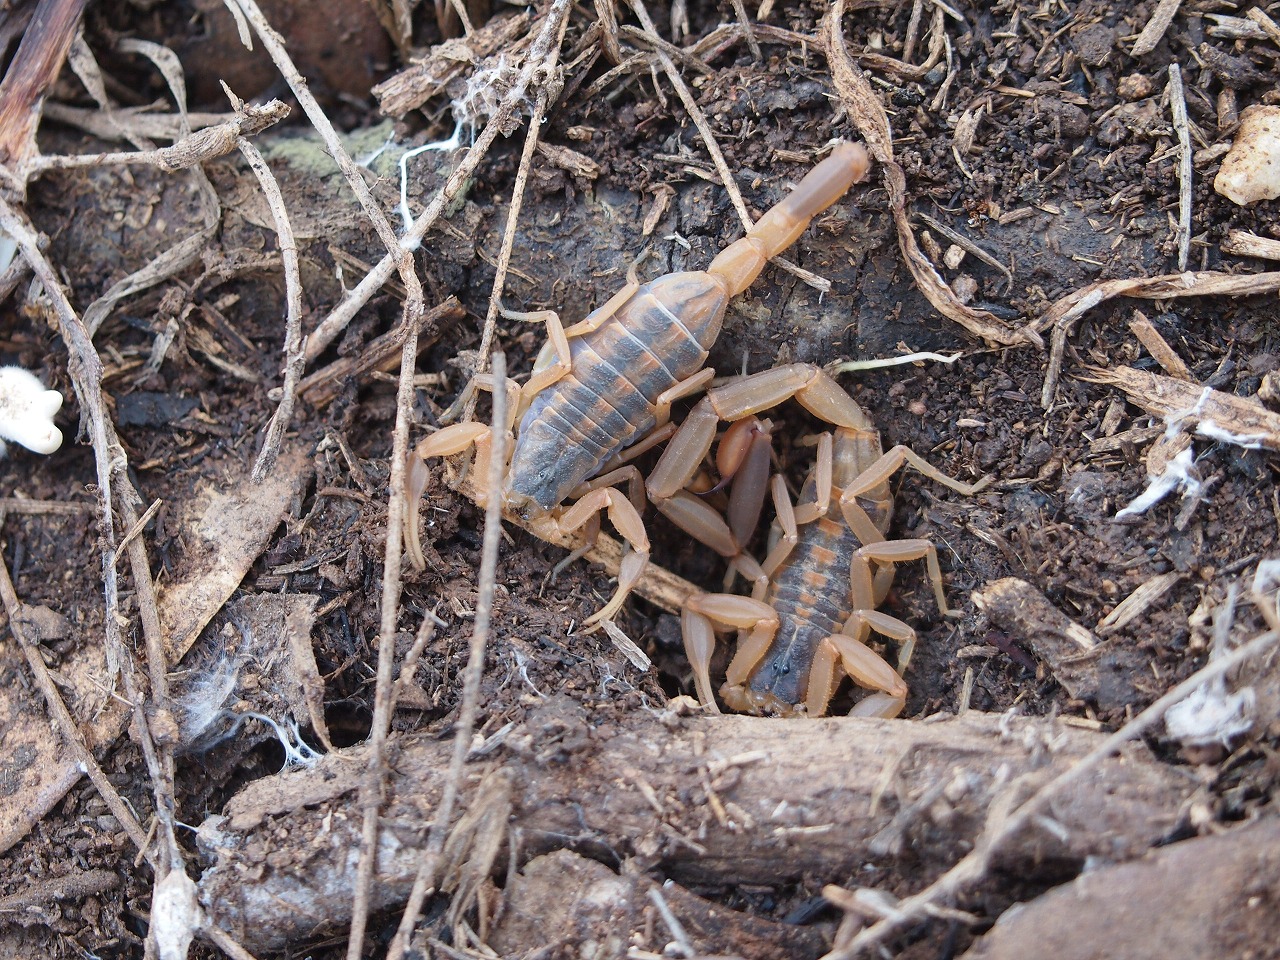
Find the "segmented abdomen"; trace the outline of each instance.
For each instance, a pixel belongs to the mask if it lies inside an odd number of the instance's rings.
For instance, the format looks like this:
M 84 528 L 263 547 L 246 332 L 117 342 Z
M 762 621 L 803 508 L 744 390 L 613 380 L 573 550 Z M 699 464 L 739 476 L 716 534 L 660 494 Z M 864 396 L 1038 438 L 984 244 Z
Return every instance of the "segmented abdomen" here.
M 570 340 L 572 371 L 536 396 L 519 425 L 511 472 L 511 492 L 548 510 L 565 500 L 573 489 L 596 474 L 603 464 L 655 426 L 655 401 L 661 393 L 702 369 L 709 345 L 718 333 L 727 295 L 708 273 L 669 274 L 644 285 L 597 331 Z
M 785 563 L 776 571 L 765 600 L 779 616 L 779 629 L 772 644 L 749 679 L 748 688 L 753 695 L 787 705 L 805 703 L 810 670 L 818 645 L 825 637 L 840 632 L 851 613 L 850 568 L 854 553 L 861 545 L 857 537 L 838 521 L 823 518 L 801 528 L 799 541 Z

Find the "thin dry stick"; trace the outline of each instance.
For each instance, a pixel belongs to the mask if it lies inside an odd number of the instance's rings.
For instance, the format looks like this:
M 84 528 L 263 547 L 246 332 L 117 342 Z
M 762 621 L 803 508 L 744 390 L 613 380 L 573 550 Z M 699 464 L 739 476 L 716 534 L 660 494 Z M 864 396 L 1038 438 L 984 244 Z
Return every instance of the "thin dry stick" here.
M 433 819 L 428 840 L 409 900 L 388 953 L 388 960 L 400 960 L 406 950 L 426 896 L 436 888 L 436 874 L 461 784 L 465 760 L 470 747 L 477 713 L 486 646 L 491 623 L 498 553 L 501 535 L 501 497 L 489 496 L 486 508 L 477 604 L 458 721 L 455 728 L 453 753 L 437 813 Z M 499 388 L 493 391 L 491 443 L 488 484 L 491 490 L 500 489 L 506 462 L 506 390 Z M 496 384 L 503 384 L 506 374 L 505 356 L 499 352 L 493 356 L 492 371 Z
M 1176 686 L 1127 724 L 1110 736 L 1068 770 L 1041 787 L 1003 821 L 988 826 L 969 854 L 923 891 L 900 902 L 895 913 L 862 931 L 844 948 L 827 954 L 822 960 L 851 960 L 927 917 L 931 911 L 952 901 L 972 882 L 983 877 L 1002 844 L 1040 816 L 1046 804 L 1064 788 L 1082 779 L 1129 741 L 1148 732 L 1163 718 L 1169 709 L 1209 682 L 1265 651 L 1280 638 L 1280 632 L 1268 631 L 1217 660 L 1213 661 Z
M 305 361 L 301 326 L 302 290 L 296 240 L 279 186 L 263 157 L 253 144 L 242 138 L 238 142 L 238 147 L 258 179 L 275 221 L 285 277 L 287 311 L 286 330 L 284 341 L 285 373 L 280 402 L 269 424 L 263 446 L 254 465 L 251 476 L 253 483 L 261 482 L 276 460 L 284 434 L 290 422 Z
M 434 609 L 425 613 L 412 647 L 404 659 L 393 687 L 390 709 L 394 711 L 398 700 L 408 686 L 413 683 L 417 665 L 426 645 L 434 638 L 437 627 L 446 626 L 445 621 L 441 620 Z
M 66 742 L 77 765 L 83 769 L 111 811 L 140 852 L 150 861 L 154 858 L 147 841 L 147 834 L 111 783 L 84 741 L 82 732 L 66 705 L 36 646 L 26 635 L 26 631 L 19 626 L 20 604 L 5 561 L 0 553 L 0 594 L 9 620 L 10 630 L 26 658 L 37 685 L 41 691 L 54 721 Z
M 491 349 L 515 240 L 515 236 L 533 154 L 537 146 L 542 122 L 548 103 L 548 91 L 545 86 L 539 88 L 530 120 L 517 172 L 497 263 L 478 353 L 480 358 L 486 357 Z M 474 375 L 460 397 L 463 421 L 473 418 L 476 398 L 475 379 Z M 563 37 L 563 30 L 549 57 L 547 69 L 554 69 Z M 459 402 L 455 401 L 445 419 L 459 407 Z M 483 363 L 482 359 L 474 373 L 480 373 Z M 567 27 L 567 17 L 561 27 Z
M 33 175 L 53 170 L 88 168 L 110 165 L 140 165 L 153 166 L 165 172 L 176 172 L 225 155 L 235 150 L 241 138 L 255 135 L 288 116 L 289 108 L 278 99 L 262 105 L 247 104 L 230 119 L 205 128 L 196 133 L 182 137 L 170 146 L 149 150 L 100 153 L 84 155 L 41 155 L 32 164 Z
M 628 0 L 639 18 L 649 39 L 655 41 L 652 56 L 658 59 L 699 133 L 745 229 L 749 231 L 754 222 L 707 119 L 672 60 L 662 47 L 653 22 L 642 0 Z M 772 258 L 770 262 L 792 274 L 823 294 L 830 291 L 830 282 L 780 256 Z
M 1168 90 L 1173 127 L 1178 139 L 1179 183 L 1179 211 L 1177 233 L 1178 268 L 1181 272 L 1187 268 L 1191 235 L 1192 199 L 1192 156 L 1189 125 L 1182 80 L 1178 64 L 1173 63 L 1168 66 Z
M 283 40 L 273 29 L 254 0 L 235 0 L 251 25 L 321 139 L 359 201 L 400 275 L 410 300 L 423 302 L 421 283 L 417 275 L 410 247 L 402 247 L 392 225 L 375 199 L 360 170 L 349 155 L 328 118 L 314 97 L 286 51 Z
M 761 48 L 754 34 L 751 22 L 742 0 L 731 0 L 737 18 L 743 30 L 754 59 L 757 64 L 761 64 L 764 58 Z
M 415 249 L 446 207 L 484 159 L 489 148 L 517 106 L 525 99 L 526 91 L 536 75 L 540 75 L 553 44 L 558 48 L 561 29 L 572 6 L 572 0 L 553 0 L 542 29 L 530 47 L 528 57 L 507 94 L 471 149 L 445 185 L 416 220 L 401 242 L 404 249 Z M 361 281 L 348 295 L 345 300 L 322 321 L 308 339 L 306 353 L 308 362 L 313 361 L 346 326 L 365 303 L 386 282 L 399 260 L 389 253 Z
M 378 646 L 378 660 L 370 759 L 360 790 L 360 804 L 363 817 L 362 842 L 356 880 L 351 929 L 348 942 L 348 958 L 356 960 L 361 956 L 370 903 L 370 891 L 377 858 L 378 815 L 382 799 L 385 771 L 383 752 L 390 725 L 396 631 L 400 600 L 407 471 L 409 423 L 414 395 L 413 377 L 417 358 L 417 324 L 406 317 L 406 326 L 409 331 L 402 351 L 393 442 Z M 422 306 L 420 301 L 415 308 L 420 311 Z

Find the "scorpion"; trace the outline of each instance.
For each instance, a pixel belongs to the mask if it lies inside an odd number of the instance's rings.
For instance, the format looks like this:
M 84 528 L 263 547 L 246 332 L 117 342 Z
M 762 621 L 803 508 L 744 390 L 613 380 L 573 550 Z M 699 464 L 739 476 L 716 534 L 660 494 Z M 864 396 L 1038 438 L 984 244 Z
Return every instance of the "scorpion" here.
M 672 403 L 702 391 L 715 376 L 705 363 L 722 327 L 728 301 L 753 284 L 769 260 L 795 243 L 814 217 L 838 201 L 868 171 L 869 159 L 863 146 L 841 142 L 744 235 L 717 255 L 705 271 L 669 273 L 640 285 L 632 270 L 624 287 L 581 322 L 565 328 L 555 312 L 505 313 L 509 318 L 545 322 L 547 339 L 524 386 L 477 381 L 481 386 L 518 392 L 506 430 L 516 434 L 501 491 L 485 490 L 491 428 L 471 422 L 446 426 L 420 442 L 411 457 L 407 525 L 410 556 L 419 556 L 416 510 L 428 476 L 422 461 L 477 449 L 474 473 L 478 504 L 495 495 L 538 536 L 553 541 L 579 530 L 586 533 L 588 545 L 595 538 L 604 512 L 631 550 L 622 558 L 615 595 L 585 623 L 589 626 L 613 618 L 649 563 L 650 543 L 641 515 L 646 487 L 636 467 L 626 461 L 674 434 L 670 420 Z M 583 546 L 556 567 L 557 571 L 589 549 Z M 686 505 L 679 497 L 670 508 L 678 512 Z M 614 486 L 627 481 L 627 496 Z
M 888 593 L 898 562 L 924 559 L 940 613 L 949 615 L 936 548 L 926 539 L 886 540 L 894 504 L 887 480 L 904 465 L 964 495 L 973 495 L 990 483 L 990 476 L 971 485 L 950 477 L 902 444 L 883 452 L 880 435 L 862 409 L 824 370 L 808 364 L 792 364 L 743 378 L 709 390 L 671 440 L 649 478 L 649 495 L 664 513 L 687 532 L 730 559 L 730 578 L 738 571 L 754 583 L 751 597 L 703 592 L 686 599 L 682 612 L 682 636 L 699 700 L 709 710 L 719 713 L 708 674 L 717 628 L 739 629 L 739 641 L 720 692 L 727 706 L 738 712 L 822 716 L 844 675 L 874 692 L 855 704 L 855 715 L 894 717 L 904 708 L 907 689 L 901 677 L 914 651 L 916 633 L 908 624 L 876 609 Z M 836 429 L 818 436 L 816 461 L 794 506 L 780 474 L 768 482 L 770 422 L 753 416 L 792 397 Z M 732 487 L 726 519 L 686 489 L 709 452 L 720 421 L 731 421 L 716 454 L 717 467 Z M 765 561 L 759 564 L 741 548 L 757 523 L 767 486 L 776 510 Z M 872 631 L 902 644 L 896 670 L 866 644 Z

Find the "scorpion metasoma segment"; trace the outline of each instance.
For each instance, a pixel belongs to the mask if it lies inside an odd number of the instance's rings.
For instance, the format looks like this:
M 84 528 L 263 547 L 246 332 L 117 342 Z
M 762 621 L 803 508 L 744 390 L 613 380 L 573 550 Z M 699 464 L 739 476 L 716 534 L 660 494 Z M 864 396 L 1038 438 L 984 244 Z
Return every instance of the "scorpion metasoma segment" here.
M 604 511 L 632 551 L 623 558 L 616 595 L 587 622 L 612 618 L 648 563 L 649 542 L 640 514 L 643 507 L 643 482 L 638 470 L 624 460 L 671 435 L 670 404 L 704 389 L 715 373 L 703 365 L 720 331 L 728 300 L 750 286 L 770 259 L 794 243 L 815 216 L 836 202 L 869 169 L 866 151 L 859 145 L 841 143 L 740 239 L 721 252 L 705 271 L 667 274 L 641 285 L 632 277 L 624 288 L 582 321 L 566 329 L 553 311 L 508 316 L 545 322 L 548 338 L 525 385 L 505 388 L 520 391 L 508 429 L 519 423 L 501 495 L 505 508 L 521 516 L 537 534 L 551 538 L 584 529 L 592 540 Z M 475 483 L 484 483 L 489 446 L 488 427 L 471 422 L 444 428 L 419 443 L 410 468 L 409 554 L 418 559 L 416 505 L 427 478 L 420 460 L 459 453 L 476 446 Z M 627 481 L 629 497 L 612 486 Z M 481 502 L 493 492 L 477 489 Z
M 924 558 L 940 611 L 948 613 L 936 548 L 925 539 L 886 540 L 894 504 L 887 479 L 905 465 L 967 496 L 987 486 L 988 477 L 972 485 L 950 478 L 903 445 L 882 453 L 880 436 L 856 402 L 824 371 L 808 364 L 794 364 L 740 379 L 708 391 L 665 449 L 647 484 L 650 498 L 678 526 L 724 555 L 753 585 L 752 597 L 703 593 L 687 600 L 682 616 L 682 632 L 699 699 L 708 709 L 717 709 L 708 672 L 717 629 L 738 629 L 740 638 L 720 693 L 728 707 L 741 712 L 822 715 L 844 675 L 874 692 L 855 705 L 856 714 L 893 717 L 903 708 L 907 690 L 901 676 L 911 656 L 917 634 L 909 625 L 876 609 L 888 593 L 897 563 Z M 793 506 L 781 475 L 768 480 L 770 423 L 753 416 L 791 397 L 837 429 L 818 437 L 816 460 L 797 505 Z M 719 422 L 733 421 L 718 449 L 717 466 L 723 477 L 734 477 L 726 519 L 686 489 L 710 450 Z M 767 486 L 777 511 L 765 562 L 759 564 L 743 550 L 758 518 Z M 901 644 L 897 671 L 866 644 L 872 631 Z

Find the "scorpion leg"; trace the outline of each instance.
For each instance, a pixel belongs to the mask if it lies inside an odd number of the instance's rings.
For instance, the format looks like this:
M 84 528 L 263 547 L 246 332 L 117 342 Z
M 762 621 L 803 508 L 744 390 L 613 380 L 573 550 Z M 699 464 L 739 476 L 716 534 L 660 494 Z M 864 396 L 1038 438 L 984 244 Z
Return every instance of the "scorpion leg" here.
M 649 558 L 650 545 L 644 525 L 639 513 L 627 498 L 614 487 L 594 489 L 558 516 L 547 516 L 535 521 L 536 525 L 546 524 L 553 534 L 567 535 L 592 522 L 598 522 L 598 515 L 605 510 L 612 524 L 633 550 L 622 558 L 617 590 L 608 603 L 584 623 L 591 625 L 612 618 L 618 611 L 644 570 Z
M 425 461 L 435 457 L 448 457 L 460 454 L 473 446 L 477 451 L 473 466 L 478 505 L 483 507 L 490 493 L 488 489 L 489 459 L 491 448 L 491 427 L 480 423 L 466 422 L 447 426 L 424 438 L 408 456 L 404 522 L 406 551 L 413 566 L 420 571 L 426 567 L 418 531 L 418 506 L 429 476 Z M 509 378 L 505 382 L 508 397 L 506 426 L 507 438 L 506 450 L 510 451 L 520 385 Z M 493 379 L 487 374 L 476 377 L 476 385 L 484 389 L 493 389 Z
M 709 672 L 711 655 L 714 649 L 714 630 L 716 625 L 750 632 L 745 639 L 740 639 L 737 650 L 726 674 L 726 685 L 740 685 L 746 682 L 751 670 L 764 655 L 777 632 L 780 620 L 773 608 L 762 602 L 730 594 L 700 594 L 688 599 L 682 612 L 682 632 L 687 657 L 693 669 L 696 689 L 700 702 L 709 709 L 719 713 L 712 691 Z
M 848 635 L 850 630 L 859 631 L 866 629 L 859 624 L 856 613 L 845 626 L 845 632 L 828 636 L 820 642 L 810 669 L 806 698 L 806 711 L 811 716 L 822 716 L 843 674 L 850 676 L 858 685 L 885 695 L 885 699 L 896 707 L 890 712 L 885 711 L 885 703 L 877 699 L 875 716 L 896 716 L 905 702 L 907 688 L 899 674 L 885 661 L 855 636 Z

